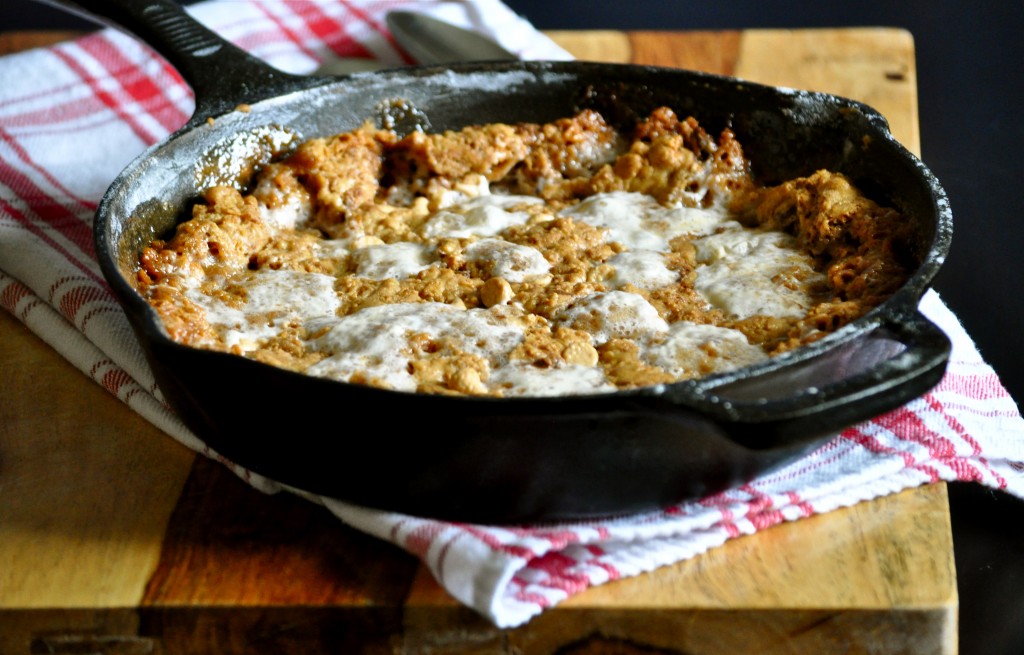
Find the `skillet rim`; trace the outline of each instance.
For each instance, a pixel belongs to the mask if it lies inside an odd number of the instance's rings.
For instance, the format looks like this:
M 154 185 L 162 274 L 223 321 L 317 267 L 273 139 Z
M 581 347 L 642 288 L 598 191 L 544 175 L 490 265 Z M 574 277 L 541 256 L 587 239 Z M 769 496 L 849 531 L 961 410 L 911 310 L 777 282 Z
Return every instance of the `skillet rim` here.
M 886 120 L 879 112 L 865 103 L 833 94 L 766 85 L 729 76 L 658 66 L 577 61 L 561 62 L 534 61 L 522 62 L 496 61 L 434 66 L 409 66 L 338 77 L 296 78 L 296 89 L 248 104 L 256 111 L 263 102 L 281 100 L 294 94 L 344 85 L 354 79 L 373 77 L 428 77 L 451 72 L 458 74 L 522 71 L 534 74 L 559 73 L 567 68 L 668 74 L 700 81 L 710 88 L 712 84 L 732 84 L 739 89 L 823 104 L 832 103 L 841 108 L 855 110 L 862 114 L 898 157 L 915 166 L 920 177 L 929 188 L 936 207 L 934 237 L 910 278 L 888 299 L 851 323 L 814 342 L 750 366 L 673 383 L 595 394 L 602 396 L 645 396 L 665 388 L 690 389 L 702 396 L 704 390 L 817 356 L 897 318 L 891 314 L 914 313 L 915 307 L 907 305 L 921 299 L 948 254 L 952 235 L 952 218 L 947 197 L 939 182 L 924 163 L 893 137 Z M 124 229 L 115 230 L 109 209 L 116 201 L 119 189 L 132 182 L 141 164 L 163 149 L 171 147 L 184 136 L 202 127 L 205 120 L 197 113 L 189 122 L 133 159 L 111 183 L 98 205 L 93 231 L 95 248 L 102 272 L 121 302 L 141 314 L 148 336 L 186 348 L 170 339 L 155 312 L 127 279 L 118 263 L 125 256 L 114 234 L 123 236 Z M 462 400 L 478 403 L 523 403 L 545 397 L 500 398 L 456 396 Z M 415 392 L 383 390 L 390 395 L 421 395 Z M 323 378 L 327 382 L 349 387 L 350 383 Z M 300 140 L 321 135 L 299 135 Z M 123 223 L 135 220 L 129 216 Z
M 536 75 L 578 69 L 665 74 L 688 78 L 703 85 L 729 84 L 778 97 L 797 98 L 807 102 L 821 102 L 859 112 L 901 163 L 911 165 L 915 176 L 927 189 L 934 213 L 931 239 L 912 275 L 894 295 L 858 319 L 822 339 L 755 365 L 691 380 L 599 394 L 549 397 L 495 398 L 467 396 L 428 396 L 432 404 L 477 414 L 519 411 L 585 413 L 601 400 L 611 398 L 651 412 L 660 407 L 682 408 L 700 413 L 712 421 L 739 427 L 741 432 L 765 419 L 777 419 L 771 403 L 735 404 L 724 398 L 715 390 L 752 378 L 759 378 L 823 356 L 876 333 L 921 317 L 916 307 L 948 253 L 952 230 L 952 216 L 944 190 L 926 166 L 893 137 L 883 116 L 866 104 L 835 95 L 768 86 L 727 76 L 662 67 L 582 62 L 486 62 L 442 67 L 432 66 L 410 67 L 344 77 L 304 80 L 294 91 L 250 103 L 255 114 L 263 102 L 280 102 L 294 93 L 338 87 L 369 77 L 404 79 L 505 70 L 524 71 Z M 393 401 L 402 398 L 422 400 L 426 394 L 378 389 L 293 372 L 232 355 L 181 345 L 170 339 L 155 312 L 124 275 L 119 264 L 123 250 L 114 237 L 124 232 L 114 230 L 112 208 L 118 204 L 118 191 L 136 179 L 145 161 L 196 129 L 201 129 L 203 120 L 194 120 L 137 156 L 113 181 L 98 206 L 94 232 L 97 256 L 104 275 L 127 314 L 148 358 L 154 353 L 147 341 L 157 342 L 165 351 L 197 353 L 215 363 L 219 357 L 243 361 L 246 365 L 271 370 L 284 381 L 311 383 L 331 387 L 340 393 L 355 389 Z M 948 353 L 948 338 L 944 349 L 939 343 L 928 367 L 928 379 L 916 385 L 930 388 L 944 369 Z M 795 456 L 825 438 L 820 434 L 769 444 L 773 447 L 801 446 Z M 726 436 L 741 447 L 755 448 L 750 439 L 731 434 Z M 246 122 L 234 113 L 215 118 L 218 123 Z M 815 398 L 812 394 L 803 399 L 813 404 Z M 161 364 L 150 360 L 155 370 Z

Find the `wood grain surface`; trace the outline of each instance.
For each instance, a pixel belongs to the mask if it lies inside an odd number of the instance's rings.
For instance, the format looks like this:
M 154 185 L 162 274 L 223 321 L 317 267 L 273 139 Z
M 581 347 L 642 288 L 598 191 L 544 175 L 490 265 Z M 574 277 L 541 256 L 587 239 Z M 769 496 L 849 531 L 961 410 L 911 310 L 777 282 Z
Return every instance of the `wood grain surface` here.
M 72 367 L 10 314 L 0 315 L 0 655 L 30 653 L 683 653 L 956 653 L 957 597 L 946 490 L 940 483 L 739 538 L 692 560 L 589 590 L 515 630 L 499 630 L 449 597 L 410 554 L 346 528 L 320 507 L 288 495 L 266 496 L 252 489 L 219 465 L 198 457 L 152 427 Z M 886 29 L 696 32 L 552 32 L 552 37 L 580 58 L 686 67 L 792 87 L 828 91 L 866 101 L 889 118 L 895 135 L 912 150 L 918 151 L 913 39 L 903 31 Z M 68 35 L 0 35 L 0 52 L 44 44 Z

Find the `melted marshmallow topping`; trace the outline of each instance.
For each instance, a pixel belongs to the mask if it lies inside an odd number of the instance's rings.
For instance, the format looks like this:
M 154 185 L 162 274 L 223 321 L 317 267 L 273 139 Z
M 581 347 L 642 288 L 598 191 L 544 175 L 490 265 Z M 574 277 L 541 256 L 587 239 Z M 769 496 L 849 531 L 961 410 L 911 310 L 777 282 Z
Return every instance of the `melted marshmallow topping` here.
M 263 342 L 279 333 L 282 327 L 291 323 L 300 323 L 314 318 L 334 315 L 341 303 L 333 288 L 334 278 L 328 275 L 284 270 L 267 269 L 251 273 L 236 281 L 230 288 L 241 301 L 240 305 L 230 303 L 219 297 L 205 294 L 195 287 L 186 292 L 190 299 L 205 310 L 207 320 L 227 346 L 246 352 L 254 350 Z
M 813 288 L 824 279 L 790 235 L 742 228 L 723 208 L 664 207 L 647 195 L 629 192 L 597 193 L 557 214 L 602 230 L 607 241 L 619 250 L 605 262 L 611 270 L 604 290 L 576 297 L 553 315 L 547 325 L 588 332 L 592 348 L 620 338 L 636 344 L 639 360 L 677 377 L 690 377 L 752 364 L 768 356 L 735 329 L 681 321 L 669 324 L 646 298 L 623 288 L 651 291 L 679 284 L 679 273 L 665 265 L 673 238 L 690 237 L 697 253 L 696 289 L 712 307 L 734 317 L 799 315 L 815 302 Z M 235 283 L 242 301 L 233 305 L 191 289 L 188 296 L 203 309 L 225 344 L 248 352 L 274 336 L 282 324 L 301 325 L 308 336 L 307 347 L 320 358 L 306 373 L 344 381 L 369 383 L 401 391 L 417 391 L 413 363 L 419 343 L 430 343 L 431 353 L 470 358 L 483 373 L 479 375 L 482 391 L 503 396 L 552 396 L 614 391 L 599 363 L 539 367 L 510 355 L 526 338 L 528 325 L 518 304 L 468 309 L 436 302 L 411 302 L 370 306 L 344 316 L 335 315 L 341 303 L 334 290 L 332 275 L 267 270 L 254 273 Z M 326 240 L 317 245 L 318 256 L 348 260 L 353 276 L 376 280 L 403 280 L 440 264 L 435 244 L 441 239 L 464 239 L 464 257 L 488 276 L 516 284 L 550 272 L 551 264 L 537 248 L 504 240 L 502 233 L 531 219 L 527 207 L 543 202 L 536 197 L 493 194 L 485 184 L 450 195 L 419 229 L 423 242 L 376 243 L 359 247 L 359 238 Z M 276 231 L 303 225 L 309 209 L 302 201 L 285 199 L 273 209 L 262 208 L 262 219 Z
M 826 284 L 824 275 L 814 270 L 811 258 L 800 250 L 795 238 L 782 232 L 749 230 L 738 226 L 694 241 L 699 267 L 695 288 L 715 307 L 736 318 L 764 315 L 776 317 L 800 317 L 815 303 L 814 287 Z

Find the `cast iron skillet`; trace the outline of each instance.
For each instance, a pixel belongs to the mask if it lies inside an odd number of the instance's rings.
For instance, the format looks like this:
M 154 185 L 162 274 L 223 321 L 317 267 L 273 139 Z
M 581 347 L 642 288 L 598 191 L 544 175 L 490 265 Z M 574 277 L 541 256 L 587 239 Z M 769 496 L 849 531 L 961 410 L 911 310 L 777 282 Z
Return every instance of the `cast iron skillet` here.
M 948 357 L 949 339 L 916 311 L 917 304 L 948 251 L 952 218 L 944 192 L 930 172 L 892 138 L 882 116 L 862 104 L 835 97 L 766 87 L 733 79 L 673 69 L 571 62 L 487 63 L 401 69 L 326 80 L 285 75 L 228 44 L 187 17 L 169 0 L 81 0 L 77 5 L 133 32 L 163 54 L 191 84 L 198 99 L 195 115 L 178 133 L 139 156 L 114 182 L 98 208 L 94 229 L 101 268 L 123 305 L 167 399 L 192 430 L 221 455 L 288 486 L 369 506 L 455 520 L 501 523 L 577 519 L 653 509 L 727 488 L 805 454 L 847 426 L 897 407 L 929 390 L 941 377 Z M 153 312 L 133 288 L 131 270 L 143 245 L 169 231 L 204 186 L 215 182 L 245 184 L 255 167 L 299 139 L 352 129 L 368 118 L 435 131 L 486 122 L 548 121 L 590 106 L 623 125 L 661 105 L 695 116 L 713 134 L 730 125 L 767 183 L 826 167 L 846 173 L 877 200 L 895 205 L 919 228 L 912 255 L 920 263 L 913 277 L 887 303 L 818 343 L 746 369 L 692 381 L 596 396 L 520 399 L 455 398 L 386 391 L 295 374 L 238 357 L 184 347 L 169 340 Z

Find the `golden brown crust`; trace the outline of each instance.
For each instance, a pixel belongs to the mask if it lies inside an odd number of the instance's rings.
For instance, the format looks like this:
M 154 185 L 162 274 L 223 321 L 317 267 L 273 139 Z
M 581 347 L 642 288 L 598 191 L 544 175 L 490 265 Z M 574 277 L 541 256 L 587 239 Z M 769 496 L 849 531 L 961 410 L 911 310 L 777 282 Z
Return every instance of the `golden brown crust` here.
M 639 356 L 639 349 L 635 343 L 626 339 L 619 338 L 610 340 L 599 348 L 599 360 L 608 378 L 615 386 L 623 388 L 646 386 L 667 383 L 674 381 L 674 377 L 662 369 L 643 362 Z
M 686 322 L 732 328 L 772 355 L 818 339 L 863 314 L 898 288 L 910 272 L 904 256 L 910 228 L 901 215 L 866 198 L 845 176 L 824 170 L 768 188 L 756 185 L 739 143 L 729 129 L 713 138 L 695 121 L 661 107 L 636 126 L 632 134 L 618 134 L 593 110 L 542 125 L 485 125 L 439 134 L 413 133 L 404 137 L 367 125 L 349 133 L 303 143 L 289 157 L 266 166 L 252 195 L 226 187 L 212 187 L 169 241 L 156 241 L 140 254 L 137 285 L 161 317 L 172 339 L 206 348 L 243 352 L 237 344 L 226 345 L 195 298 L 199 292 L 229 307 L 242 308 L 248 299 L 244 277 L 260 271 L 294 271 L 331 276 L 341 317 L 375 306 L 399 303 L 440 303 L 460 309 L 513 307 L 509 320 L 519 321 L 524 338 L 508 357 L 537 368 L 600 367 L 609 383 L 622 388 L 669 382 L 679 378 L 642 359 L 637 344 L 621 337 L 596 345 L 581 324 L 556 325 L 557 314 L 583 297 L 609 291 L 615 269 L 608 261 L 628 248 L 609 238 L 609 230 L 557 213 L 595 194 L 620 191 L 645 193 L 665 207 L 709 207 L 730 200 L 730 208 L 745 225 L 791 233 L 815 260 L 822 282 L 809 281 L 809 269 L 783 269 L 772 281 L 782 289 L 811 287 L 819 302 L 797 319 L 762 315 L 734 318 L 713 307 L 695 287 L 699 267 L 691 234 L 676 235 L 662 259 L 676 281 L 644 290 L 627 283 L 619 289 L 642 297 L 666 323 Z M 489 184 L 493 191 L 541 198 L 509 208 L 525 218 L 500 232 L 505 243 L 532 248 L 544 256 L 546 271 L 507 279 L 488 262 L 470 258 L 466 251 L 479 237 L 425 236 L 424 225 L 453 196 L 471 198 Z M 404 353 L 419 392 L 464 394 L 501 393 L 486 388 L 490 368 L 484 359 L 449 342 L 411 333 Z M 400 243 L 418 244 L 435 264 L 400 279 L 356 276 L 359 263 L 349 249 L 324 248 L 335 241 L 351 248 Z M 299 323 L 286 323 L 245 356 L 301 372 L 325 357 L 308 346 L 310 336 Z M 265 223 L 260 211 L 287 209 L 289 202 L 309 207 L 309 221 L 293 230 Z M 719 354 L 711 345 L 690 354 L 684 377 L 709 373 Z M 371 373 L 357 373 L 350 381 L 379 387 L 388 383 Z
M 270 238 L 270 231 L 260 218 L 257 201 L 251 197 L 244 197 L 235 189 L 228 187 L 213 187 L 204 194 L 205 204 L 196 205 L 193 209 L 192 219 L 180 225 L 172 239 L 166 243 L 158 241 L 143 251 L 140 257 L 139 282 L 145 285 L 156 284 L 181 277 L 211 277 L 247 267 L 251 255 L 261 250 Z
M 902 215 L 890 208 L 882 207 L 863 195 L 846 177 L 838 173 L 821 170 L 809 176 L 800 178 L 772 187 L 754 191 L 742 202 L 749 203 L 744 213 L 762 227 L 786 231 L 796 235 L 807 250 L 827 262 L 827 275 L 835 296 L 843 300 L 857 300 L 869 306 L 875 306 L 894 292 L 909 275 L 908 267 L 900 261 L 899 252 L 909 242 L 911 226 Z

